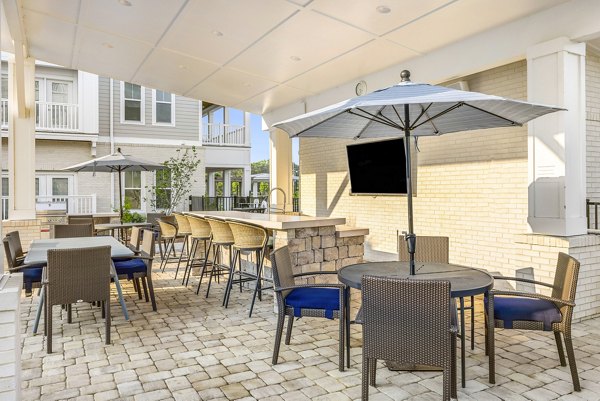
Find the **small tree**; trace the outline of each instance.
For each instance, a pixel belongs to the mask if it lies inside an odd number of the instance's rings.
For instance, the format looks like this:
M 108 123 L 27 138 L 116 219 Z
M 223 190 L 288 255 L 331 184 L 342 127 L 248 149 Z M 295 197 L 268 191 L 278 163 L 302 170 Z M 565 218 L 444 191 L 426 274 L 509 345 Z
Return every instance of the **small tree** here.
M 200 163 L 195 146 L 183 150 L 177 148 L 176 155 L 161 163 L 168 169 L 157 171 L 157 178 L 155 184 L 146 187 L 152 194 L 150 202 L 153 209 L 165 209 L 166 214 L 171 214 L 175 207 L 180 204 L 191 191 L 192 185 L 198 181 L 193 177 Z

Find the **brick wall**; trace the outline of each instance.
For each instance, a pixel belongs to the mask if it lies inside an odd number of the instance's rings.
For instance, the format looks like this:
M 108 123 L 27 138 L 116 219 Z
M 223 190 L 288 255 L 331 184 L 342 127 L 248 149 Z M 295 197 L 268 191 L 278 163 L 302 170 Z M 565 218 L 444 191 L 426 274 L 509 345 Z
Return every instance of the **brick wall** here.
M 5 234 L 14 231 L 19 231 L 20 238 L 22 243 L 23 251 L 27 252 L 33 240 L 42 238 L 41 227 L 42 229 L 41 220 L 39 219 L 33 219 L 31 220 L 10 220 L 2 222 L 2 232 Z M 44 232 L 44 238 L 48 238 L 48 234 Z
M 587 90 L 586 97 L 586 128 L 587 132 L 586 141 L 587 162 L 586 166 L 587 170 L 587 197 L 594 201 L 600 201 L 600 53 L 588 47 L 588 51 L 586 55 L 586 86 Z
M 23 279 L 22 274 L 18 273 L 11 276 L 8 281 L 0 292 L 0 400 L 21 400 L 21 368 L 20 319 L 20 296 Z

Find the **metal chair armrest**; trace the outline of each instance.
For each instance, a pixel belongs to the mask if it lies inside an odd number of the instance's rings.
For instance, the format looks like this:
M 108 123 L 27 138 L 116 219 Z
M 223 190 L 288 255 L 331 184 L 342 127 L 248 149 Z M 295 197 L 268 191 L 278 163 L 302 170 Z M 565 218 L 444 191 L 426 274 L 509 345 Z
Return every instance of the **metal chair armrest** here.
M 494 280 L 506 280 L 522 282 L 539 285 L 546 286 L 544 287 L 554 288 L 552 284 L 542 282 L 534 280 L 523 278 L 516 277 L 498 276 L 493 276 Z
M 338 274 L 338 271 L 318 271 L 316 272 L 307 272 L 295 274 L 293 276 L 294 278 L 298 277 L 302 277 L 314 275 L 329 274 Z
M 563 305 L 574 307 L 576 304 L 570 301 L 556 298 L 547 296 L 540 294 L 531 293 L 515 291 L 492 290 L 488 293 L 492 296 L 500 295 L 515 296 L 525 297 L 535 299 L 540 299 L 549 301 Z
M 275 287 L 274 290 L 275 292 L 279 292 L 287 290 L 291 290 L 299 288 L 332 288 L 345 289 L 345 285 L 343 284 L 298 284 L 298 285 L 282 287 Z

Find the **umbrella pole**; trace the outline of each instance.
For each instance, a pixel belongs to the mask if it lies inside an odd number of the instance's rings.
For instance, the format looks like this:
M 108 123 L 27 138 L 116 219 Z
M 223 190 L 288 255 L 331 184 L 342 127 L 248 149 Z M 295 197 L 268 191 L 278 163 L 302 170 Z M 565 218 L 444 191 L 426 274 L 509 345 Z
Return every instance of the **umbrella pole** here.
M 119 170 L 117 170 L 118 174 L 118 178 L 119 202 L 120 222 L 121 223 L 123 223 L 123 210 L 122 191 L 122 184 L 121 171 Z
M 408 221 L 408 233 L 405 233 L 405 239 L 407 242 L 409 257 L 409 261 L 410 275 L 415 275 L 415 261 L 416 239 L 416 235 L 414 234 L 413 221 L 412 187 L 411 172 L 411 155 L 410 132 L 409 104 L 404 104 L 405 118 L 405 142 L 407 190 Z

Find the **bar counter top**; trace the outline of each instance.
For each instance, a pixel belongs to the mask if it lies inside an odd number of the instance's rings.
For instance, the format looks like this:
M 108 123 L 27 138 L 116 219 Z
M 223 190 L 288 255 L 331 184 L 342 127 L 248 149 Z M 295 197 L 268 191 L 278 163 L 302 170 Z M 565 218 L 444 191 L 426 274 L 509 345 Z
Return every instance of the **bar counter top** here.
M 192 211 L 187 214 L 196 215 L 203 217 L 208 217 L 212 216 L 227 219 L 234 219 L 258 225 L 268 229 L 277 230 L 283 230 L 303 228 L 319 227 L 341 225 L 346 223 L 346 218 L 320 217 L 304 216 L 281 214 L 265 214 L 235 211 Z

